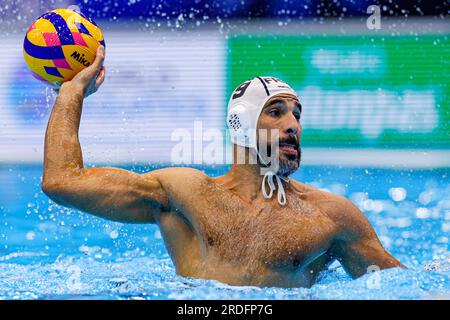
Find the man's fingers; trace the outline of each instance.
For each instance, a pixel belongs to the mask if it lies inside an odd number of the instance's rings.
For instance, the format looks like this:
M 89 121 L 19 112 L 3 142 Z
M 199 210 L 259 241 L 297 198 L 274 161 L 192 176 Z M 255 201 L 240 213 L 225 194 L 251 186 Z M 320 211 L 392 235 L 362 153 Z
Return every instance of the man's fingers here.
M 99 46 L 97 49 L 97 53 L 94 61 L 91 65 L 80 72 L 80 77 L 86 81 L 90 81 L 98 76 L 99 73 L 103 63 L 105 56 L 105 51 L 103 46 Z
M 94 62 L 93 61 L 93 66 L 95 66 L 96 71 L 99 72 L 101 67 L 102 67 L 105 56 L 105 50 L 104 46 L 100 45 L 97 49 L 96 56 Z
M 71 81 L 82 89 L 86 97 L 91 93 L 92 89 L 96 90 L 103 82 L 105 77 L 105 71 L 103 67 L 103 64 L 105 56 L 105 50 L 103 46 L 99 46 L 97 49 L 97 53 L 94 62 L 89 66 L 79 72 L 75 76 Z
M 104 82 L 105 78 L 106 70 L 105 72 L 105 68 L 103 65 L 102 68 L 101 68 L 99 73 L 96 79 L 96 86 L 97 88 Z

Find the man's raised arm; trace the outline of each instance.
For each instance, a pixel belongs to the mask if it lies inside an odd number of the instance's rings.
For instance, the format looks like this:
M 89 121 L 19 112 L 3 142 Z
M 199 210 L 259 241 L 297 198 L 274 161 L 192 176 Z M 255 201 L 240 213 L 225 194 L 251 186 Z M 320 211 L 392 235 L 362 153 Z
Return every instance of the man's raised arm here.
M 97 51 L 97 55 L 93 64 L 80 72 L 70 81 L 64 83 L 60 89 L 48 123 L 45 140 L 44 159 L 44 172 L 42 186 L 43 191 L 53 200 L 59 204 L 87 212 L 108 219 L 128 223 L 153 223 L 156 214 L 166 206 L 168 202 L 167 197 L 157 178 L 151 174 L 139 174 L 116 168 L 84 168 L 81 148 L 78 136 L 78 132 L 82 110 L 83 99 L 96 91 L 103 82 L 105 77 L 105 71 L 103 64 L 105 53 L 102 45 Z

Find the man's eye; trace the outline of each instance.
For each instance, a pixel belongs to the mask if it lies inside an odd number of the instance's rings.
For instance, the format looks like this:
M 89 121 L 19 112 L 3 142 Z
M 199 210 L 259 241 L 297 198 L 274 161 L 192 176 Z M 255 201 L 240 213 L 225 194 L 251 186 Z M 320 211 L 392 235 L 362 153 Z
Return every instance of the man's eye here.
M 271 110 L 269 111 L 270 115 L 276 117 L 280 115 L 280 111 L 276 109 Z
M 300 120 L 301 116 L 300 113 L 294 113 L 294 117 L 298 120 Z

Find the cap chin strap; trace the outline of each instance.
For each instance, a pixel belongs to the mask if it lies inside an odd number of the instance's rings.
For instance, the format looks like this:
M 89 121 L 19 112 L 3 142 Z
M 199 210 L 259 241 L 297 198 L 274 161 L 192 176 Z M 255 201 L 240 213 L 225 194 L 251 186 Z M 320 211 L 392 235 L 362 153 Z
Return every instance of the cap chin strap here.
M 282 181 L 289 182 L 289 178 L 284 177 L 274 173 L 271 171 L 269 171 L 264 174 L 262 182 L 261 189 L 263 196 L 267 199 L 272 199 L 273 193 L 276 188 L 274 182 L 274 177 L 277 184 L 277 199 L 279 204 L 283 206 L 286 204 L 286 197 L 285 190 L 283 186 Z M 268 165 L 263 160 L 261 156 L 256 149 L 256 152 L 261 161 L 264 165 Z M 267 194 L 266 183 L 267 183 L 269 188 L 269 192 Z
M 264 175 L 261 188 L 263 195 L 266 199 L 270 199 L 273 195 L 273 191 L 275 190 L 275 185 L 273 179 L 275 177 L 277 184 L 278 189 L 277 192 L 277 199 L 279 204 L 283 206 L 286 204 L 286 197 L 285 190 L 282 183 L 282 180 L 289 182 L 289 178 L 283 177 L 273 173 L 272 171 L 267 171 Z M 267 181 L 267 183 L 270 190 L 268 194 L 265 185 Z

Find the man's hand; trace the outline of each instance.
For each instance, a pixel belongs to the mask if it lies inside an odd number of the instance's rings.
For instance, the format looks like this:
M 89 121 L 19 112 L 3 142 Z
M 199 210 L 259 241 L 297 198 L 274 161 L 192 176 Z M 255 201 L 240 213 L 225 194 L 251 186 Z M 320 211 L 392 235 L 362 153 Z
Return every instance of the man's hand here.
M 69 81 L 63 83 L 59 91 L 64 91 L 69 90 L 73 91 L 78 92 L 84 96 L 82 97 L 86 97 L 96 92 L 103 82 L 105 78 L 105 68 L 103 64 L 105 56 L 105 49 L 103 46 L 99 46 L 97 50 L 96 56 L 94 62 L 88 67 L 77 73 L 73 79 Z

